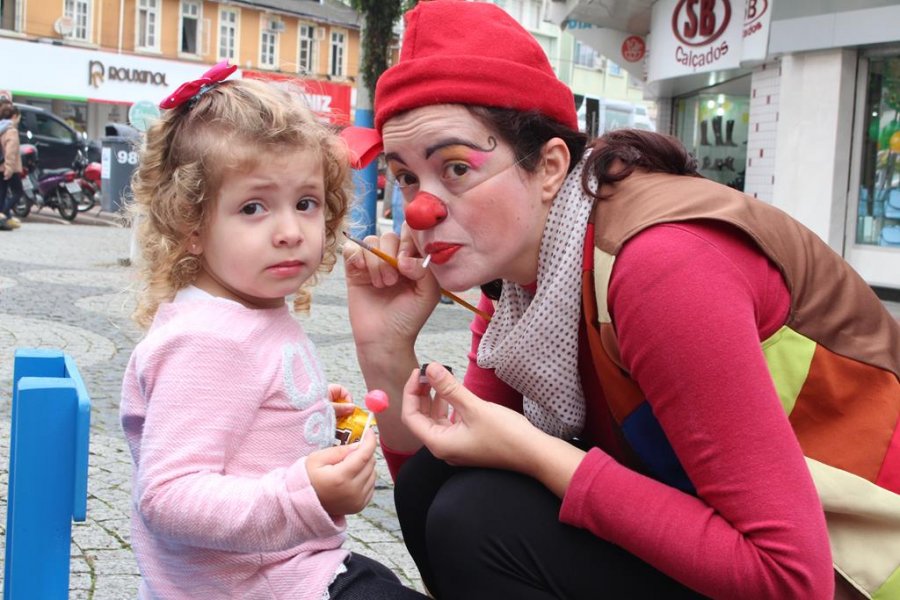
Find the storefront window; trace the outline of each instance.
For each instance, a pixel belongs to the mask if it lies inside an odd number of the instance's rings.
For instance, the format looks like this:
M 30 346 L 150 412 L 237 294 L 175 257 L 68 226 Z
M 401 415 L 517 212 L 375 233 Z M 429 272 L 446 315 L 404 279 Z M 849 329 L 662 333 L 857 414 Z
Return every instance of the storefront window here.
M 676 135 L 699 162 L 700 172 L 704 177 L 743 191 L 747 156 L 747 140 L 749 117 L 749 100 L 748 96 L 721 94 L 700 94 L 676 99 Z
M 863 143 L 857 222 L 856 243 L 863 244 L 900 247 L 900 144 L 900 57 L 870 59 L 866 101 L 866 112 L 864 130 L 867 134 Z
M 87 104 L 82 102 L 34 97 L 23 95 L 15 95 L 15 101 L 41 108 L 57 116 L 78 132 L 85 132 L 87 128 Z M 55 121 L 48 119 L 39 119 L 39 133 L 52 137 L 67 138 L 66 130 L 60 127 L 57 129 L 58 125 Z
M 19 12 L 17 0 L 0 0 L 0 29 L 4 29 L 14 31 L 18 31 L 20 27 L 19 16 Z

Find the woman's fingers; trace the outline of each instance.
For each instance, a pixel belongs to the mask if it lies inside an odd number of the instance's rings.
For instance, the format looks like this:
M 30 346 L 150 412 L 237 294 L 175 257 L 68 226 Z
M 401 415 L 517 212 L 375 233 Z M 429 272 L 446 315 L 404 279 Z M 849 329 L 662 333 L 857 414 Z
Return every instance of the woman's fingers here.
M 433 443 L 438 435 L 445 433 L 452 424 L 449 418 L 451 406 L 463 416 L 467 407 L 476 397 L 459 383 L 443 366 L 437 363 L 431 363 L 426 369 L 427 384 L 420 381 L 420 371 L 417 369 L 412 372 L 404 388 L 402 411 L 402 419 L 409 429 L 421 440 L 427 444 Z
M 387 287 L 395 285 L 401 277 L 395 265 L 371 252 L 367 252 L 367 264 L 372 282 L 375 287 Z M 364 241 L 371 247 L 376 249 L 388 256 L 396 258 L 399 244 L 396 234 L 391 231 L 383 234 L 380 238 L 376 236 L 367 236 Z
M 417 280 L 422 278 L 426 272 L 423 266 L 425 262 L 425 258 L 416 246 L 413 239 L 408 225 L 404 222 L 402 226 L 399 241 L 398 254 L 397 252 L 399 270 L 406 276 Z
M 438 414 L 446 416 L 450 405 L 456 411 L 463 415 L 472 402 L 479 399 L 467 389 L 442 365 L 438 363 L 430 363 L 426 368 L 426 375 L 435 394 L 435 402 L 441 410 Z
M 343 247 L 343 252 L 348 278 L 359 280 L 359 276 L 365 273 L 366 275 L 363 279 L 369 284 L 377 288 L 389 287 L 397 283 L 400 277 L 396 267 L 388 261 L 353 241 L 348 240 Z M 384 233 L 380 238 L 371 234 L 361 241 L 367 246 L 385 255 L 395 258 L 397 254 L 399 245 L 399 239 L 392 231 Z

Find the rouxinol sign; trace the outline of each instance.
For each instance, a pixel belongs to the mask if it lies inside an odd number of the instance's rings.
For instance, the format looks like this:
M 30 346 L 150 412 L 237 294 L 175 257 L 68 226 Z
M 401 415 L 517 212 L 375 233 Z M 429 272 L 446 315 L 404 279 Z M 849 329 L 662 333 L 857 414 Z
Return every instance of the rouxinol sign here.
M 92 60 L 89 63 L 89 77 L 88 82 L 91 87 L 98 88 L 106 81 L 128 82 L 158 86 L 168 86 L 165 73 L 146 70 L 123 67 L 111 66 L 106 66 L 102 61 Z

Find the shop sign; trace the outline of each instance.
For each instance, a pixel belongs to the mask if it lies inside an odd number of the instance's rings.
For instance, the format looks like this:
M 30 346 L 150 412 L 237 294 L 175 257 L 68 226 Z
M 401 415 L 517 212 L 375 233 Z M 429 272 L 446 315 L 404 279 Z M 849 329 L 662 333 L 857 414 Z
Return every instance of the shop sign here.
M 101 60 L 91 60 L 88 64 L 88 85 L 98 89 L 106 80 L 111 81 L 128 82 L 158 86 L 168 86 L 166 79 L 166 73 L 152 70 L 130 68 L 112 65 L 107 66 Z
M 742 36 L 742 61 L 764 61 L 767 55 L 771 16 L 770 4 L 768 0 L 746 0 Z
M 646 72 L 647 42 L 643 37 L 618 30 L 596 26 L 586 22 L 571 20 L 564 22 L 564 29 L 580 42 L 590 47 L 600 54 L 614 61 L 636 79 L 642 81 L 646 81 Z
M 641 60 L 644 58 L 646 51 L 646 46 L 644 40 L 639 36 L 631 35 L 624 40 L 621 47 L 621 56 L 628 62 L 636 62 Z
M 210 68 L 209 64 L 121 54 L 77 47 L 43 43 L 0 37 L 0 56 L 27 56 L 29 60 L 5 61 L 0 72 L 0 88 L 13 88 L 25 95 L 37 95 L 49 97 L 83 98 L 95 101 L 131 104 L 139 99 L 154 98 L 161 100 L 175 87 L 183 82 L 196 79 Z M 33 65 L 42 65 L 39 69 Z
M 325 121 L 338 125 L 347 125 L 351 123 L 351 100 L 353 93 L 353 89 L 350 85 L 318 80 L 306 79 L 288 74 L 257 71 L 243 70 L 243 77 L 253 79 L 288 82 L 299 87 L 303 96 L 311 110 L 321 117 Z
M 742 33 L 742 20 L 734 14 L 732 0 L 661 0 L 653 6 L 651 19 L 652 49 L 649 59 L 648 74 L 651 81 L 683 75 L 739 67 L 741 59 Z

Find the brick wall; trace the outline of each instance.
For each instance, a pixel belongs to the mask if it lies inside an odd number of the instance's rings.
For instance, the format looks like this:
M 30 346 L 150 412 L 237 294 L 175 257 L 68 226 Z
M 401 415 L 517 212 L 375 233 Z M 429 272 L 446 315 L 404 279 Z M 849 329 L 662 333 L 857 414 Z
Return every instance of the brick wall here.
M 779 61 L 772 61 L 756 68 L 751 76 L 751 84 L 746 174 L 745 179 L 745 192 L 767 202 L 773 202 L 776 136 L 779 119 L 779 95 L 781 68 Z

